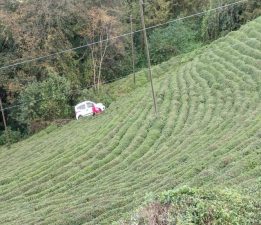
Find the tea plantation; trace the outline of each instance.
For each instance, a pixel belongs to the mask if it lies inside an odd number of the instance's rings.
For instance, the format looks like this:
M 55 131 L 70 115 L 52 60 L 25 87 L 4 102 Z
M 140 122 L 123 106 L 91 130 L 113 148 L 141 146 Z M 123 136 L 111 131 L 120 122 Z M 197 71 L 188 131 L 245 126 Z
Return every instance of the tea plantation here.
M 111 224 L 129 214 L 143 202 L 145 194 L 149 192 L 157 193 L 186 185 L 193 188 L 234 190 L 259 202 L 261 198 L 261 17 L 243 26 L 238 32 L 233 32 L 208 46 L 178 59 L 174 58 L 158 66 L 153 69 L 159 116 L 155 119 L 149 84 L 146 80 L 146 74 L 143 70 L 137 75 L 138 84 L 134 91 L 131 76 L 109 86 L 120 95 L 101 116 L 74 121 L 60 128 L 52 126 L 28 139 L 13 145 L 10 149 L 0 146 L 0 224 Z

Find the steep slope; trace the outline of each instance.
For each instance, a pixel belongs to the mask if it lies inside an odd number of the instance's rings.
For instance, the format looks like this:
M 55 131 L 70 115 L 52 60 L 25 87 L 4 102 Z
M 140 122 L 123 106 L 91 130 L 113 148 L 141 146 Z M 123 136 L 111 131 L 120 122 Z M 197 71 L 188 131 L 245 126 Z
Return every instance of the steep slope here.
M 155 81 L 160 116 L 155 119 L 149 86 L 140 87 L 126 96 L 120 98 L 110 106 L 106 113 L 96 118 L 90 118 L 73 122 L 59 129 L 48 129 L 20 143 L 13 145 L 11 149 L 0 148 L 0 224 L 109 224 L 120 219 L 123 215 L 138 206 L 147 192 L 157 192 L 181 186 L 185 184 L 193 187 L 218 188 L 233 188 L 261 200 L 261 91 L 261 17 L 241 28 L 241 30 L 217 41 L 199 52 L 191 55 L 191 61 L 176 69 L 173 59 L 156 68 L 156 73 L 165 73 Z

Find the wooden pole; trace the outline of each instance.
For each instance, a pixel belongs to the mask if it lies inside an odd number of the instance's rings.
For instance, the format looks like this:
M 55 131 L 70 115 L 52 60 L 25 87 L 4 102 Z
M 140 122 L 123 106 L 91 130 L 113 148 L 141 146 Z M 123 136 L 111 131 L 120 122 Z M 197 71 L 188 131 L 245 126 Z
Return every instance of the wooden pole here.
M 140 6 L 141 19 L 143 32 L 145 44 L 146 53 L 148 66 L 148 72 L 151 85 L 152 94 L 154 106 L 154 110 L 157 118 L 158 114 L 156 99 L 154 89 L 152 77 L 151 63 L 150 58 L 150 54 L 148 44 L 147 34 L 146 29 L 144 17 L 143 2 L 143 0 L 139 0 Z
M 8 132 L 7 125 L 6 121 L 3 107 L 2 102 L 1 96 L 0 98 L 0 109 L 2 113 L 3 123 L 4 123 L 5 131 L 6 141 L 8 148 L 10 148 L 9 133 Z
M 0 107 L 2 114 L 3 121 L 5 129 L 6 133 L 7 131 L 7 126 L 4 112 L 2 102 L 1 96 L 0 98 Z
M 133 19 L 131 14 L 130 18 L 131 28 L 131 37 L 132 53 L 132 59 L 133 67 L 133 71 L 134 85 L 136 85 L 136 81 L 135 66 L 135 61 L 134 48 L 134 44 L 133 29 Z

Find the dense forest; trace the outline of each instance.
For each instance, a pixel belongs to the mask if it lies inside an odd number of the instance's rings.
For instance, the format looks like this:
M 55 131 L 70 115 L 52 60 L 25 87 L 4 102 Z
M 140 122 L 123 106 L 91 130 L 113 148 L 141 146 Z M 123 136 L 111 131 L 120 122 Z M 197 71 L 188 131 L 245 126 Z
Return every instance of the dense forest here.
M 133 72 L 132 54 L 132 40 L 131 35 L 121 35 L 131 32 L 131 21 L 134 31 L 141 29 L 139 0 L 61 0 L 57 1 L 47 0 L 0 0 L 0 96 L 2 100 L 8 125 L 10 142 L 37 131 L 35 127 L 59 119 L 71 118 L 73 114 L 72 106 L 84 98 L 88 97 L 94 100 L 103 100 L 108 106 L 109 102 L 101 91 L 103 84 L 128 75 Z M 247 1 L 224 8 L 174 22 L 168 23 L 168 21 L 184 17 L 231 3 L 236 2 L 229 0 L 144 0 L 144 7 L 146 27 L 163 24 L 152 29 L 148 29 L 148 36 L 152 63 L 157 64 L 177 55 L 191 51 L 204 45 L 224 35 L 233 30 L 237 30 L 241 25 L 261 15 L 261 1 Z M 135 71 L 146 66 L 143 37 L 141 32 L 135 32 L 133 36 L 135 55 Z M 0 123 L 0 145 L 6 142 L 2 117 Z M 85 91 L 91 87 L 91 92 Z M 55 54 L 63 50 L 62 54 Z M 9 108 L 16 105 L 20 107 Z M 31 61 L 34 57 L 38 60 Z M 70 48 L 71 51 L 63 51 Z

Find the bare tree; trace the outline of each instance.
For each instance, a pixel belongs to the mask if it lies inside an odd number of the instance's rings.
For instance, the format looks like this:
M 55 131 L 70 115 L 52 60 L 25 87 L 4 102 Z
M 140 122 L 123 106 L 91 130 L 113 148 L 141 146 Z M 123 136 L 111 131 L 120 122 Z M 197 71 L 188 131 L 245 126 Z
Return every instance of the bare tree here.
M 95 88 L 99 91 L 102 80 L 102 74 L 103 64 L 106 57 L 107 50 L 110 45 L 120 49 L 120 45 L 117 42 L 120 40 L 114 40 L 110 39 L 111 36 L 116 35 L 119 31 L 119 25 L 115 17 L 108 14 L 107 10 L 100 8 L 94 7 L 87 12 L 88 18 L 88 24 L 84 27 L 86 28 L 80 31 L 81 35 L 86 36 L 89 42 L 94 44 L 89 45 L 89 47 L 91 54 L 92 67 L 93 77 L 93 83 Z

